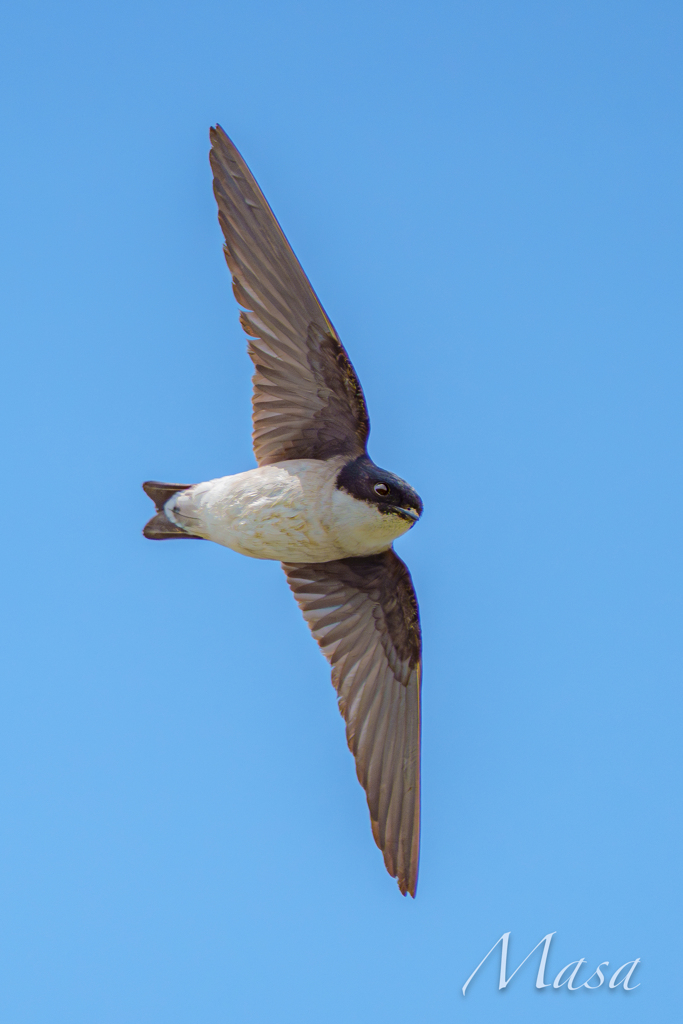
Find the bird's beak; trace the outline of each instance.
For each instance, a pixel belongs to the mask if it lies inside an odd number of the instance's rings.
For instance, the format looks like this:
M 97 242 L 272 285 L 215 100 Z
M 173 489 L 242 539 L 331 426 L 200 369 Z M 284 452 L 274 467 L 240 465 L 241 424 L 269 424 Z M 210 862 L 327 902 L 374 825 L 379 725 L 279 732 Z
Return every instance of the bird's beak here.
M 420 514 L 413 509 L 405 507 L 395 506 L 393 508 L 395 512 L 412 523 L 418 522 Z

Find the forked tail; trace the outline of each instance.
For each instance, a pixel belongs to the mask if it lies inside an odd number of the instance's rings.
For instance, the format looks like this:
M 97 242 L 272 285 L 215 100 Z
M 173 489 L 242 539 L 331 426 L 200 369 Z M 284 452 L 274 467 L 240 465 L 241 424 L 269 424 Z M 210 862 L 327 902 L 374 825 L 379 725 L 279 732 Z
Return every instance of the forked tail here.
M 143 534 L 146 538 L 154 540 L 179 539 L 203 539 L 187 532 L 171 521 L 166 515 L 164 507 L 169 498 L 180 491 L 189 489 L 192 485 L 164 483 L 155 481 L 147 481 L 142 485 L 146 494 L 154 501 L 157 513 L 144 527 Z

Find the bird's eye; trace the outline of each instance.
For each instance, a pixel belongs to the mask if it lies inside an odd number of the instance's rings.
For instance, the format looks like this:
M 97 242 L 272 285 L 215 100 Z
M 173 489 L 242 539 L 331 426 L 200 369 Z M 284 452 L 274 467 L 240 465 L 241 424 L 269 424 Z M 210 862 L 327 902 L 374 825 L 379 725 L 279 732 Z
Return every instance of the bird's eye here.
M 374 485 L 374 490 L 376 494 L 383 497 L 389 494 L 390 489 L 386 483 L 379 482 Z

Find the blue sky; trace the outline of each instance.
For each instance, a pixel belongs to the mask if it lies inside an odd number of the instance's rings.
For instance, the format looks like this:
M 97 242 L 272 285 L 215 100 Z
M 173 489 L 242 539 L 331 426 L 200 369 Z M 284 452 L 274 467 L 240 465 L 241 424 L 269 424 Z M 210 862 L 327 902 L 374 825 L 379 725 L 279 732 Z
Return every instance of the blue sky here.
M 0 39 L 3 152 L 1 178 L 4 514 L 1 920 L 0 1016 L 10 1024 L 382 1024 L 672 1020 L 680 1003 L 681 546 L 681 9 L 678 3 L 467 0 L 447 3 L 33 3 L 6 9 Z M 252 561 L 216 546 L 149 544 L 140 534 L 151 509 L 142 479 L 197 481 L 250 468 L 250 366 L 220 246 L 207 157 L 209 124 L 224 125 L 252 167 L 354 361 L 369 401 L 372 457 L 412 482 L 426 502 L 423 522 L 396 546 L 415 576 L 425 635 L 422 863 L 417 901 L 401 898 L 374 845 L 328 674 L 276 564 Z M 573 959 L 620 964 L 640 956 L 635 992 L 534 990 L 537 955 L 501 993 L 492 957 L 462 997 L 460 988 L 491 945 L 510 930 L 513 967 L 551 930 L 550 978 Z

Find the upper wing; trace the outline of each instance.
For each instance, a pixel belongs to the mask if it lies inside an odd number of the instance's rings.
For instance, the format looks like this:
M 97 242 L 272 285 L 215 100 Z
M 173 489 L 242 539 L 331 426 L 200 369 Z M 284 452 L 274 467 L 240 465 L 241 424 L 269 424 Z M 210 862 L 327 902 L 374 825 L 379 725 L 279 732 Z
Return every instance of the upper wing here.
M 379 555 L 311 564 L 283 564 L 289 583 L 314 636 L 332 666 L 332 681 L 338 693 L 340 710 L 345 719 L 348 744 L 355 757 L 358 777 L 366 791 L 374 838 L 382 851 L 388 872 L 397 879 L 401 892 L 415 895 L 418 871 L 420 818 L 420 723 L 421 637 L 418 608 L 410 573 L 392 549 Z
M 212 146 L 210 155 L 220 222 L 225 238 L 224 254 L 233 277 L 233 290 L 238 302 L 245 308 L 240 317 L 244 330 L 250 337 L 248 351 L 255 365 L 253 404 L 253 446 L 259 466 L 283 460 L 302 458 L 326 459 L 343 453 L 353 457 L 364 454 L 370 425 L 362 389 L 346 352 L 253 176 L 229 137 L 219 126 L 210 131 Z

